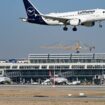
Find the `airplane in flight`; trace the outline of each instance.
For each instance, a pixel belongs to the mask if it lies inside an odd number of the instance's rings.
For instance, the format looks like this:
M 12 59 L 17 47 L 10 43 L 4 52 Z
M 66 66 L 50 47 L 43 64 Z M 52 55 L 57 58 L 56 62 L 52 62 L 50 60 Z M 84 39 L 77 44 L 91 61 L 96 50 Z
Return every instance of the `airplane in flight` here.
M 22 18 L 21 17 L 22 21 L 30 23 L 38 24 L 43 25 L 47 25 L 58 26 L 56 25 L 60 26 L 64 26 L 63 29 L 65 31 L 69 30 L 68 29 L 68 25 L 70 25 L 74 28 L 72 28 L 73 31 L 77 31 L 77 27 L 81 25 L 82 26 L 91 27 L 95 25 L 95 22 L 99 22 L 99 27 L 102 27 L 101 21 L 104 21 L 105 19 L 105 9 L 98 9 L 84 10 L 69 12 L 59 13 L 55 13 L 43 14 L 36 9 L 36 7 L 30 2 L 32 1 L 27 0 L 23 0 L 23 1 L 27 15 L 27 18 Z

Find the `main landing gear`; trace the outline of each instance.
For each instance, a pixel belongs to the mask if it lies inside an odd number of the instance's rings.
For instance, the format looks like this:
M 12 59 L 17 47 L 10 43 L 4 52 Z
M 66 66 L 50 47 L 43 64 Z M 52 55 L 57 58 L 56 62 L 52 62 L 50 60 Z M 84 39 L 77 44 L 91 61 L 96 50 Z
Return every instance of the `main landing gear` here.
M 65 26 L 63 29 L 65 31 L 69 30 L 67 29 L 69 28 Z M 75 25 L 72 30 L 75 31 L 77 31 L 77 29 Z
M 69 30 L 68 29 L 66 26 L 62 29 L 65 31 Z
M 77 28 L 74 26 L 72 30 L 75 31 L 77 31 Z

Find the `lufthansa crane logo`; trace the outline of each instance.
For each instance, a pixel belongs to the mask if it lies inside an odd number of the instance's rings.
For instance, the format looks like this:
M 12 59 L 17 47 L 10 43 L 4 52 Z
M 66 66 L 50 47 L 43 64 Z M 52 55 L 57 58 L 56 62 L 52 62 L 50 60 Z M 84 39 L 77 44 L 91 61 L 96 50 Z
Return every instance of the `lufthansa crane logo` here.
M 27 14 L 30 16 L 35 15 L 35 11 L 34 8 L 30 7 L 27 9 Z

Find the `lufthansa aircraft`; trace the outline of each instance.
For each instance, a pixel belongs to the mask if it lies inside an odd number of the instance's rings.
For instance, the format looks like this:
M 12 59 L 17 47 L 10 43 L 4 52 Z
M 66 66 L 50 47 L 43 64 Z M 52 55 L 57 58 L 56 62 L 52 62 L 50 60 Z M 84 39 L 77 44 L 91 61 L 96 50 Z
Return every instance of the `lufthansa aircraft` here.
M 74 28 L 71 30 L 76 31 L 77 31 L 77 26 L 83 25 L 81 26 L 91 27 L 95 25 L 95 21 L 96 23 L 98 20 L 99 24 L 99 27 L 102 27 L 101 22 L 102 21 L 104 21 L 105 19 L 105 9 L 100 9 L 84 10 L 71 12 L 59 13 L 55 13 L 43 14 L 39 12 L 29 0 L 23 0 L 23 1 L 27 15 L 27 18 L 21 18 L 24 22 L 35 23 L 33 24 L 49 25 L 53 25 L 53 26 L 57 25 L 61 25 L 65 26 L 63 28 L 64 31 L 67 31 L 68 29 L 68 27 L 66 26 L 70 25 Z

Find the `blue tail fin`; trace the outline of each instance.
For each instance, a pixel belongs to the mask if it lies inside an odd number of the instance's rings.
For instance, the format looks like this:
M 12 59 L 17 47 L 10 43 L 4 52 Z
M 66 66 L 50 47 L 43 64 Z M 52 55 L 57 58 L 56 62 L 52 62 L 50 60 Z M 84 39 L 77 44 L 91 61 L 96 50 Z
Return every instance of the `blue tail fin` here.
M 46 24 L 42 18 L 41 14 L 34 6 L 29 0 L 23 0 L 23 1 L 27 15 L 28 19 L 29 22 L 33 23 L 42 24 Z

